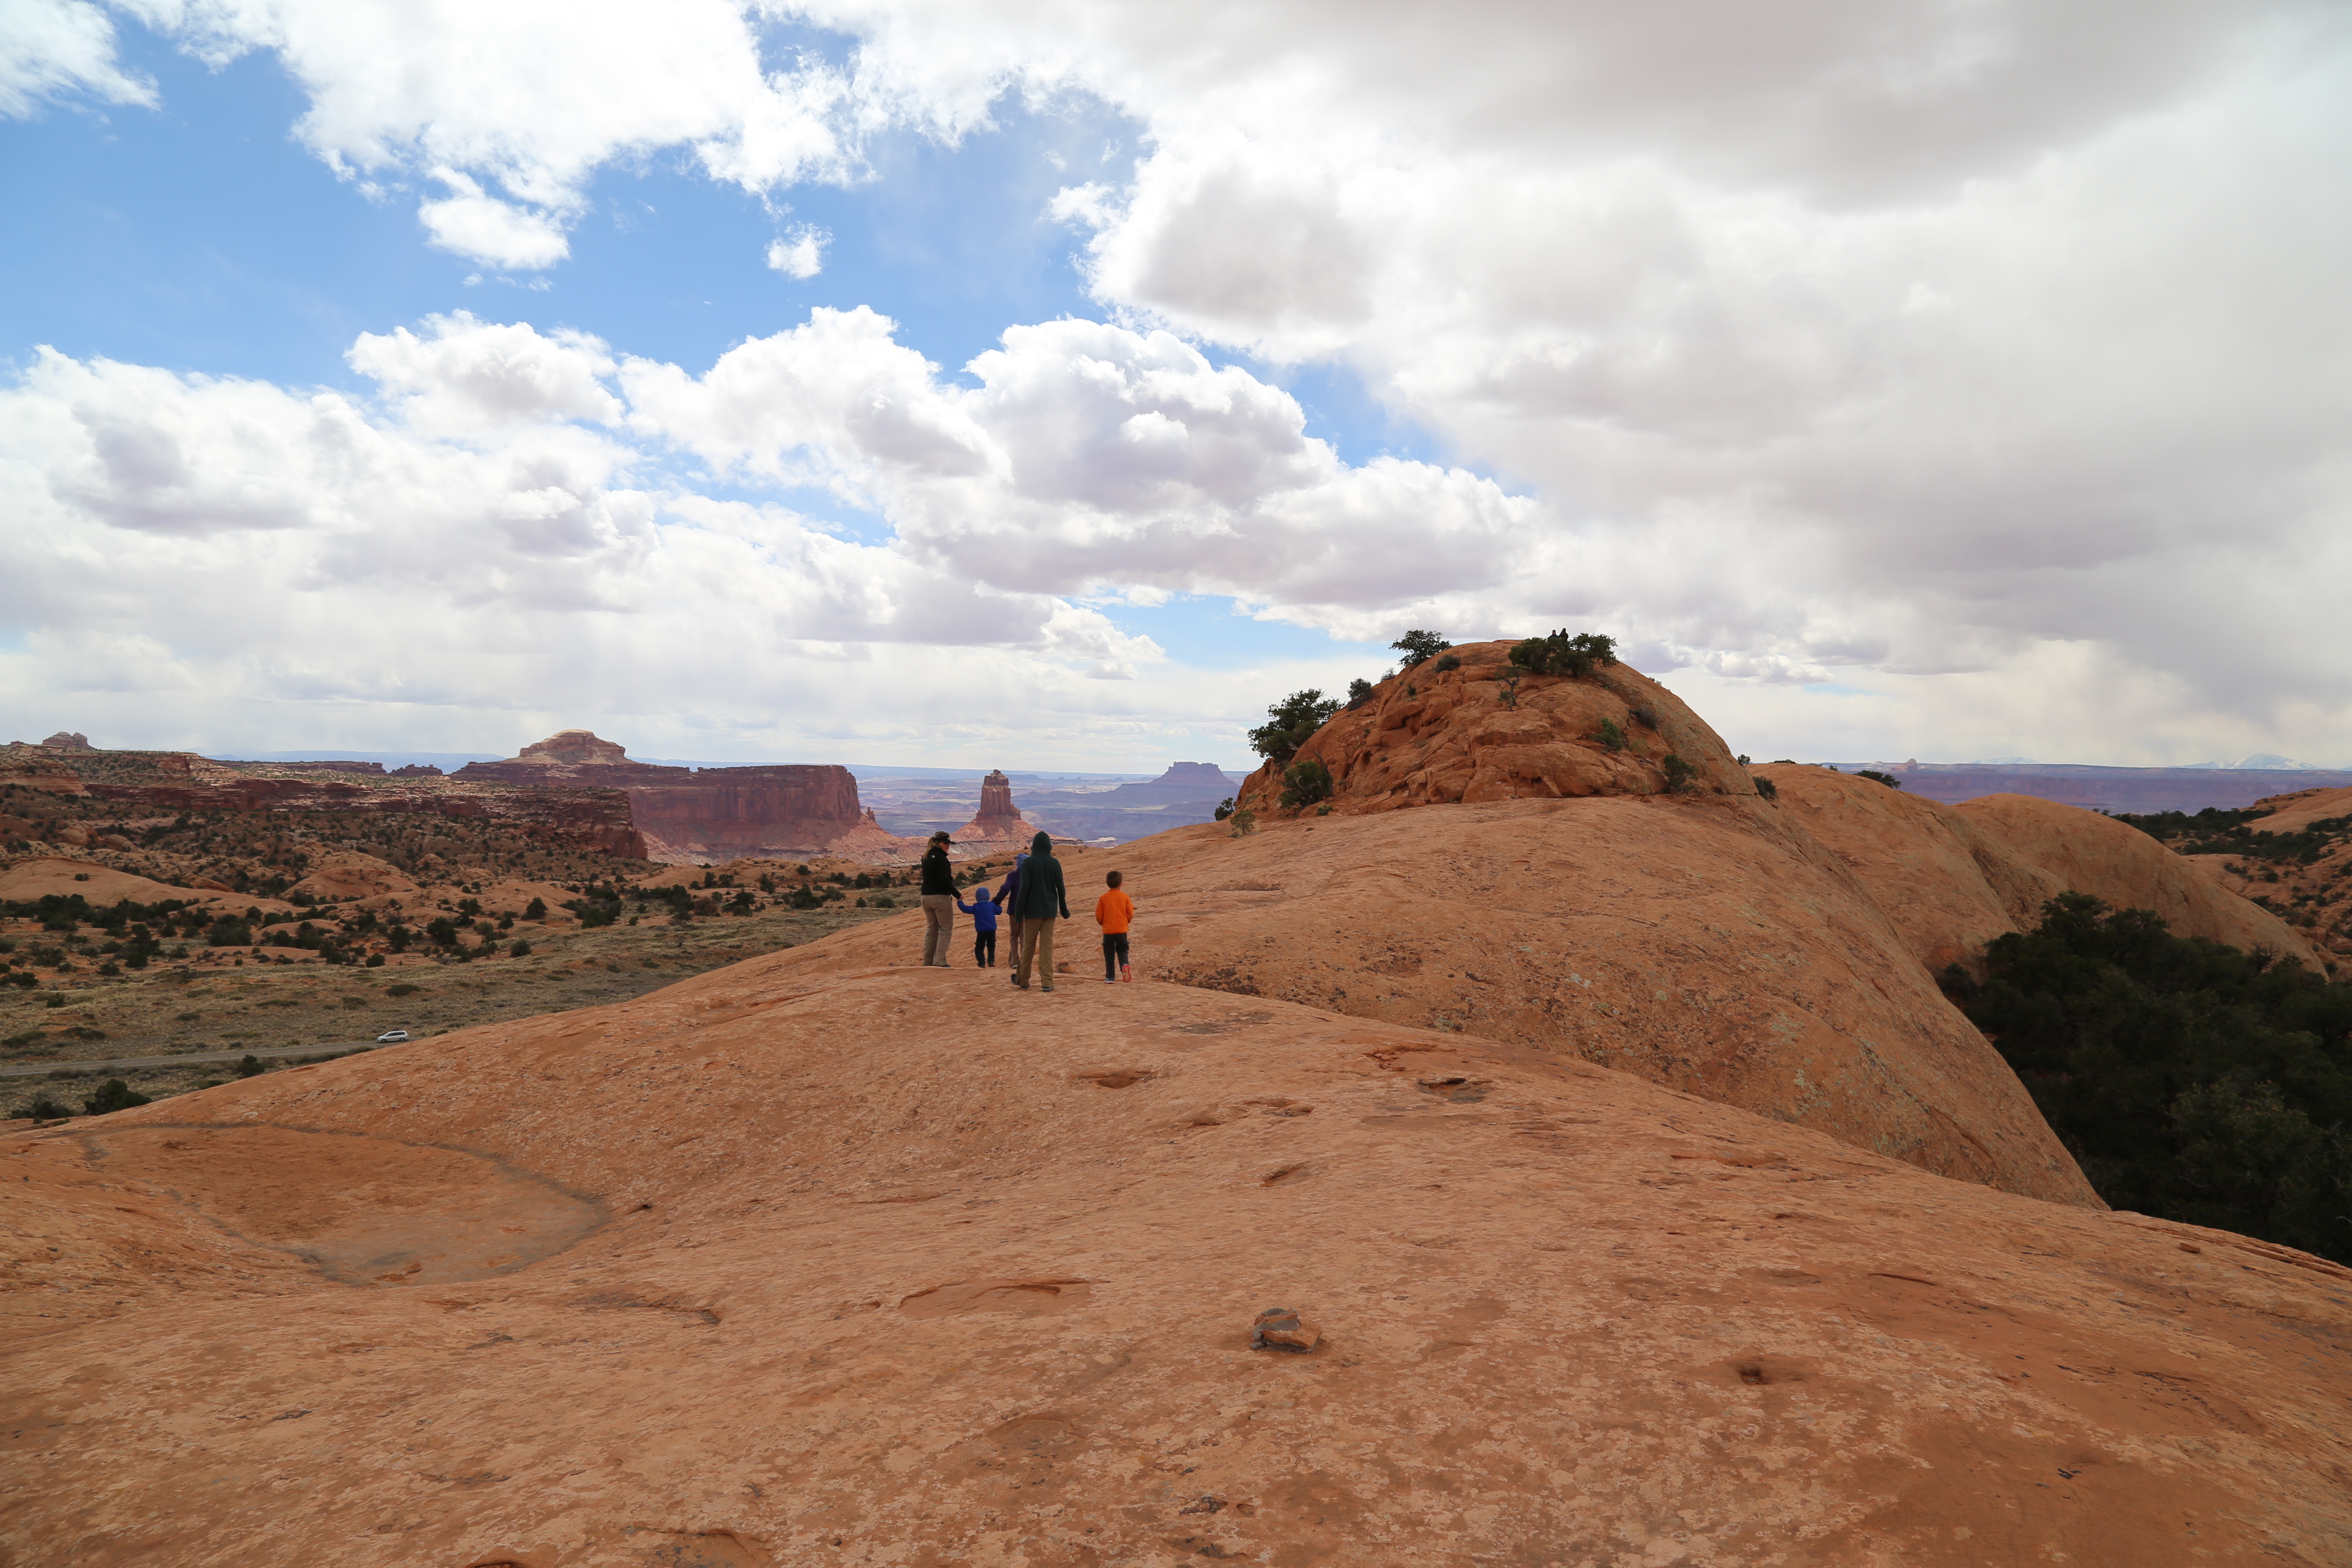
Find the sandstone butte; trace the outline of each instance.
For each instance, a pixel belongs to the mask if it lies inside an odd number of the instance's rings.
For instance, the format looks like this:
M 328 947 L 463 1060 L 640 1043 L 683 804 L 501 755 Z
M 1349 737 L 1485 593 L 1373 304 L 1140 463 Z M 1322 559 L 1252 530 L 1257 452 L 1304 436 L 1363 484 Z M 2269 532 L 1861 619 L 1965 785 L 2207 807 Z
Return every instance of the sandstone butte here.
M 952 841 L 965 857 L 1001 848 L 1026 849 L 1037 830 L 1022 817 L 1013 799 L 1010 781 L 1001 770 L 992 770 L 982 781 L 981 801 L 972 819 L 951 834 Z
M 997 973 L 897 967 L 812 973 L 794 949 L 613 1006 L 473 1029 L 8 1140 L 5 1547 L 16 1563 L 278 1565 L 1181 1564 L 1966 1565 L 2341 1564 L 2352 1552 L 2352 1273 L 2246 1238 L 1962 1184 L 1564 1055 L 1163 983 L 1014 993 Z M 1248 1349 L 1256 1315 L 1281 1307 L 1320 1335 L 1308 1353 Z

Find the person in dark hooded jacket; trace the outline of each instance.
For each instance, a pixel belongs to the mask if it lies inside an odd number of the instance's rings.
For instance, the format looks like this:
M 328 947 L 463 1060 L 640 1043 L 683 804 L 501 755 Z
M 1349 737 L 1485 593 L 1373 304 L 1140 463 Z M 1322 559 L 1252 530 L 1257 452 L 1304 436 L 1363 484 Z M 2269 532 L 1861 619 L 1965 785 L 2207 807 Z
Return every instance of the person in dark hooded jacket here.
M 1028 858 L 1023 866 L 1013 908 L 1019 923 L 1019 939 L 1013 984 L 1026 990 L 1034 962 L 1044 991 L 1054 991 L 1053 937 L 1055 920 L 1070 918 L 1062 866 L 1053 855 L 1050 836 L 1040 830 L 1033 839 Z
M 1017 966 L 1022 930 L 1022 921 L 1018 911 L 1018 897 L 1023 869 L 1028 858 L 1024 851 L 1015 855 L 1011 870 L 999 889 L 996 899 L 1003 918 L 1010 922 L 1007 936 L 1011 959 Z

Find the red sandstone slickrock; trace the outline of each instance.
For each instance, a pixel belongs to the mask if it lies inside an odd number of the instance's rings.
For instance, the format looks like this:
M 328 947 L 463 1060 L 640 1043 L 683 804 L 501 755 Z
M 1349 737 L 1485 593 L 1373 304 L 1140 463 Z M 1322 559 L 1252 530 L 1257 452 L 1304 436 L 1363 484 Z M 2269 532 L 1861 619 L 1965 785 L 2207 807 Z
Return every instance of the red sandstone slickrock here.
M 2040 802 L 1948 808 L 1819 770 L 1780 768 L 1772 798 L 1672 694 L 1622 666 L 1584 680 L 1529 679 L 1506 707 L 1488 644 L 1452 672 L 1408 671 L 1308 742 L 1338 783 L 1329 815 L 1280 813 L 1270 770 L 1244 788 L 1259 831 L 1194 826 L 1066 858 L 1075 905 L 1116 866 L 1137 903 L 1137 984 L 1013 993 L 1000 972 L 919 969 L 913 910 L 615 1005 L 474 1029 L 14 1137 L 0 1146 L 8 1270 L 0 1283 L 0 1431 L 12 1449 L 0 1558 L 30 1563 L 677 1568 L 719 1565 L 1571 1564 L 1585 1568 L 2352 1563 L 2352 1272 L 2280 1247 L 2103 1209 L 2004 1064 L 1932 984 L 2064 886 L 2160 907 L 2183 930 L 2286 948 L 2262 912 L 2121 826 Z M 521 767 L 637 790 L 620 748 L 559 735 Z M 383 876 L 355 855 L 311 873 L 354 889 Z
M 489 1027 L 230 1086 L 6 1143 L 9 1481 L 0 1543 L 25 1563 L 459 1565 L 1278 1563 L 1824 1565 L 2338 1563 L 2352 1559 L 2352 1274 L 2229 1235 L 2040 1202 L 1961 1183 L 1561 1056 L 1256 998 L 1151 983 L 1020 994 L 993 974 L 905 967 L 816 976 L 784 953 L 615 1006 Z M 1253 1324 L 1276 1306 L 1313 1325 L 1311 1352 L 1252 1350 Z

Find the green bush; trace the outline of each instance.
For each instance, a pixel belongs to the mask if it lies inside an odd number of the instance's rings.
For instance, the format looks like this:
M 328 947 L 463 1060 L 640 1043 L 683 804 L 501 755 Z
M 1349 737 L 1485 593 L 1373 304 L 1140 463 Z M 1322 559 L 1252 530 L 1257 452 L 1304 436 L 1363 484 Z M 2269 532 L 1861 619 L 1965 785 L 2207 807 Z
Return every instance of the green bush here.
M 1310 737 L 1339 709 L 1338 700 L 1326 698 L 1318 689 L 1307 689 L 1294 693 L 1268 709 L 1269 722 L 1249 731 L 1249 740 L 1253 749 L 1278 765 L 1286 765 Z
M 1402 668 L 1410 668 L 1449 649 L 1453 645 L 1438 633 L 1415 629 L 1408 631 L 1390 646 L 1400 652 Z
M 1448 652 L 1435 660 L 1432 667 L 1434 671 L 1440 673 L 1449 672 L 1462 668 L 1462 660 L 1456 656 Z
M 1603 745 L 1612 752 L 1623 751 L 1626 744 L 1626 737 L 1623 731 L 1613 720 L 1604 718 L 1600 728 L 1599 738 Z
M 1570 634 L 1562 629 L 1544 637 L 1525 639 L 1512 648 L 1509 660 L 1534 674 L 1580 678 L 1589 674 L 1596 668 L 1617 664 L 1613 638 L 1604 635 L 1589 633 Z
M 1499 695 L 1506 709 L 1516 710 L 1518 699 L 1518 687 L 1525 672 L 1520 669 L 1513 668 L 1498 678 Z
M 11 1114 L 16 1118 L 43 1121 L 60 1120 L 69 1117 L 72 1113 L 67 1106 L 58 1100 L 47 1090 L 36 1094 L 33 1099 L 18 1106 Z
M 239 1078 L 248 1078 L 260 1075 L 267 1070 L 265 1064 L 253 1054 L 246 1054 L 235 1066 L 235 1070 Z
M 2297 965 L 2200 939 L 2173 937 L 2158 916 L 2142 910 L 2113 910 L 2093 896 L 2069 892 L 2044 904 L 2039 927 L 1990 943 L 1981 987 L 1954 965 L 1943 984 L 2014 1069 L 2099 1194 L 2112 1206 L 2247 1234 L 2352 1263 L 2352 984 L 2324 983 Z
M 385 994 L 395 998 L 404 997 L 416 994 L 421 988 L 417 984 L 403 982 L 394 984 L 385 988 Z
M 1225 797 L 1219 805 L 1214 813 L 1214 820 L 1223 823 L 1234 816 L 1234 797 Z
M 1777 799 L 1777 785 L 1771 778 L 1759 775 L 1751 775 L 1751 780 L 1759 795 L 1764 799 Z
M 251 927 L 246 920 L 234 916 L 225 915 L 212 921 L 205 932 L 206 944 L 211 947 L 247 946 L 252 943 Z
M 1664 758 L 1663 768 L 1667 781 L 1666 787 L 1670 793 L 1687 793 L 1694 788 L 1698 770 L 1677 754 L 1669 753 Z
M 1859 770 L 1855 776 L 1871 780 L 1898 790 L 1903 787 L 1901 781 L 1887 773 L 1874 770 Z
M 1229 836 L 1237 838 L 1254 834 L 1256 830 L 1256 821 L 1255 810 L 1242 807 L 1232 814 L 1229 823 Z
M 110 1079 L 104 1082 L 97 1091 L 84 1101 L 85 1114 L 96 1116 L 151 1103 L 151 1098 L 130 1089 L 122 1079 Z
M 532 951 L 530 943 L 523 940 L 516 940 L 509 946 L 509 956 L 520 958 L 530 956 Z
M 1360 677 L 1350 680 L 1345 707 L 1349 710 L 1359 709 L 1370 701 L 1375 694 L 1375 688 L 1372 682 Z
M 1327 765 L 1318 758 L 1292 764 L 1284 772 L 1285 787 L 1279 802 L 1283 809 L 1295 810 L 1329 799 L 1333 792 L 1334 782 Z

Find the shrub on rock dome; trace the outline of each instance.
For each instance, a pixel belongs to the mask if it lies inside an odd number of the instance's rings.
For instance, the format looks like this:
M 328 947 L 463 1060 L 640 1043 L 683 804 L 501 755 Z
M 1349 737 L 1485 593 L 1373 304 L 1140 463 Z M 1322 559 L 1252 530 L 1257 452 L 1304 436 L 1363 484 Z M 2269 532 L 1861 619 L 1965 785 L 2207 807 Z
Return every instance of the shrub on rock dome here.
M 1360 677 L 1350 680 L 1346 708 L 1350 710 L 1360 708 L 1371 700 L 1375 690 L 1374 683 Z
M 1698 769 L 1677 754 L 1670 753 L 1664 760 L 1663 765 L 1669 793 L 1686 793 L 1694 788 Z
M 1613 638 L 1605 635 L 1587 633 L 1570 635 L 1562 628 L 1545 637 L 1526 639 L 1515 646 L 1509 656 L 1510 661 L 1534 673 L 1579 678 L 1589 674 L 1596 668 L 1617 664 Z
M 1326 764 L 1319 760 L 1309 760 L 1294 764 L 1286 770 L 1284 776 L 1286 787 L 1280 798 L 1282 809 L 1294 810 L 1328 800 L 1333 793 L 1334 782 Z
M 1287 765 L 1299 748 L 1340 708 L 1338 700 L 1326 698 L 1318 689 L 1307 689 L 1294 693 L 1268 709 L 1269 721 L 1250 731 L 1249 741 L 1254 750 L 1277 765 Z
M 1415 629 L 1407 632 L 1390 646 L 1401 653 L 1402 668 L 1408 668 L 1444 653 L 1454 645 L 1435 632 Z

